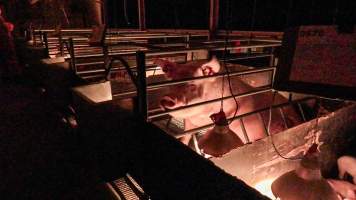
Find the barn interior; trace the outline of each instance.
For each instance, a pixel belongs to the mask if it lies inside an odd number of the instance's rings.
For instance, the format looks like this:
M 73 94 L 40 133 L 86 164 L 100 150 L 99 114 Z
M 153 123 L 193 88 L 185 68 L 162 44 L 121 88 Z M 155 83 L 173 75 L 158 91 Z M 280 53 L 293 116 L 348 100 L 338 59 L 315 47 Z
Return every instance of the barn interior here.
M 283 200 L 356 199 L 356 13 L 356 2 L 351 0 L 340 1 L 302 0 L 273 1 L 251 0 L 135 0 L 0 0 L 0 199 L 94 199 L 113 200 L 156 199 L 279 199 Z

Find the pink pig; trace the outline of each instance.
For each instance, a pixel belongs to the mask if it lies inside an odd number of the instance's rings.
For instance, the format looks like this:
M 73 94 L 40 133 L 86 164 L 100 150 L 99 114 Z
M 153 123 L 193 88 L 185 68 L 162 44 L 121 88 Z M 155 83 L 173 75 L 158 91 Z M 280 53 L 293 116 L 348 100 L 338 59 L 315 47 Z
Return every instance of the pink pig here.
M 351 200 L 356 200 L 356 158 L 349 156 L 341 156 L 337 161 L 337 163 L 339 171 L 339 179 L 343 179 L 346 173 L 347 173 L 353 177 L 353 184 L 349 182 L 341 180 L 329 179 L 328 180 L 328 181 L 335 191 L 341 195 L 344 198 Z
M 221 97 L 222 85 L 222 78 L 213 77 L 208 79 L 194 80 L 188 83 L 170 86 L 170 92 L 163 97 L 160 101 L 160 105 L 165 109 L 174 109 L 179 107 L 196 103 Z M 213 75 L 220 72 L 226 71 L 221 68 L 219 61 L 215 57 L 208 62 L 200 61 L 195 61 L 184 64 L 179 64 L 160 59 L 154 62 L 161 67 L 168 79 L 177 80 L 194 77 Z M 272 97 L 272 93 L 264 93 L 253 96 L 237 98 L 237 107 L 233 97 L 223 102 L 223 107 L 227 117 L 232 117 L 237 108 L 237 115 L 250 112 L 260 108 L 268 107 L 271 103 Z M 201 106 L 197 106 L 186 110 L 177 111 L 170 113 L 173 117 L 185 119 L 186 129 L 190 129 L 196 127 L 208 124 L 212 122 L 209 116 L 214 113 L 219 112 L 221 102 L 216 102 Z M 254 114 L 243 118 L 243 122 L 250 142 L 260 139 L 266 136 L 266 131 L 263 124 L 263 117 Z M 253 87 L 247 84 L 240 79 L 231 77 L 231 82 L 233 89 L 233 93 L 236 94 L 252 91 Z M 239 120 L 235 120 L 230 124 L 230 128 L 240 137 L 242 141 L 246 142 Z M 283 123 L 275 110 L 273 113 L 274 122 L 271 126 L 272 134 L 278 129 L 283 129 Z M 285 108 L 288 113 L 287 123 L 291 123 L 296 124 L 300 122 L 299 116 L 290 108 Z M 229 88 L 229 84 L 225 76 L 224 83 L 224 96 L 231 95 Z M 285 102 L 287 100 L 280 95 L 276 95 L 275 103 Z M 182 138 L 182 142 L 187 144 L 190 140 L 190 136 Z M 263 79 L 267 77 L 258 77 Z M 265 119 L 265 123 L 268 121 Z

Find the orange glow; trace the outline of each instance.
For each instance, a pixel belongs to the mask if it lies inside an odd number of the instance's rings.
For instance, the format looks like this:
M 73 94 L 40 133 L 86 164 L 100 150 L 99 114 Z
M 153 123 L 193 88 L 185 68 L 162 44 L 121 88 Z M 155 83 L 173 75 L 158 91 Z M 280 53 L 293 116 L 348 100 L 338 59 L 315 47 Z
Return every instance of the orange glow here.
M 261 181 L 255 184 L 254 188 L 264 195 L 272 199 L 276 199 L 272 192 L 271 187 L 272 184 L 275 179 L 267 179 L 262 181 Z

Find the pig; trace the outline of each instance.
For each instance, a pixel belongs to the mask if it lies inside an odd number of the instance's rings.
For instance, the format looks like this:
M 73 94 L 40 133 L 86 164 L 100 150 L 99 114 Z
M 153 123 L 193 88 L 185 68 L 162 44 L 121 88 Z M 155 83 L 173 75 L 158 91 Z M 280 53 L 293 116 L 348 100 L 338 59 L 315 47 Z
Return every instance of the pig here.
M 353 184 L 349 182 L 342 180 L 328 179 L 329 184 L 331 185 L 334 190 L 344 198 L 352 200 L 356 200 L 356 158 L 349 156 L 342 156 L 337 160 L 337 164 L 339 171 L 339 178 L 343 180 L 346 174 L 346 173 L 352 176 L 353 178 Z
M 223 89 L 225 97 L 231 94 L 227 77 L 224 78 L 224 83 L 222 83 L 222 78 L 213 77 L 208 79 L 194 80 L 188 83 L 170 86 L 169 89 L 170 92 L 164 95 L 160 101 L 160 106 L 164 109 L 169 110 L 196 103 L 221 97 Z M 209 61 L 194 61 L 184 64 L 180 64 L 161 59 L 155 60 L 155 64 L 159 65 L 164 73 L 167 79 L 174 80 L 203 76 L 210 76 L 225 71 L 215 56 Z M 272 93 L 265 93 L 253 96 L 237 98 L 235 103 L 233 98 L 228 99 L 223 101 L 223 107 L 224 111 L 228 117 L 232 117 L 237 109 L 237 115 L 250 112 L 257 109 L 267 107 L 271 104 L 272 98 Z M 220 111 L 220 102 L 205 104 L 205 105 L 172 112 L 171 115 L 176 118 L 183 118 L 185 121 L 185 128 L 189 129 L 211 123 L 209 116 Z M 246 131 L 248 135 L 249 141 L 245 139 L 239 120 L 234 120 L 229 126 L 245 143 L 252 142 L 265 137 L 267 134 L 263 123 L 267 124 L 267 117 L 262 117 L 257 114 L 253 114 L 243 118 Z M 234 94 L 243 93 L 250 91 L 254 88 L 240 79 L 231 77 L 231 84 Z M 283 130 L 285 128 L 278 111 L 273 111 L 273 122 L 271 126 L 272 133 L 275 133 L 277 129 Z M 289 126 L 298 124 L 301 120 L 297 113 L 289 108 L 283 108 L 289 113 L 286 121 Z M 275 98 L 275 103 L 285 102 L 287 100 L 278 94 Z M 190 139 L 190 135 L 180 139 L 183 143 L 187 144 Z
M 353 183 L 356 184 L 356 158 L 349 156 L 341 156 L 337 161 L 337 163 L 339 171 L 339 178 L 343 179 L 346 173 L 350 174 L 353 178 Z
M 341 196 L 341 199 L 356 200 L 356 185 L 350 183 L 346 181 L 333 179 L 329 179 L 327 180 L 330 185 L 334 190 L 337 193 Z

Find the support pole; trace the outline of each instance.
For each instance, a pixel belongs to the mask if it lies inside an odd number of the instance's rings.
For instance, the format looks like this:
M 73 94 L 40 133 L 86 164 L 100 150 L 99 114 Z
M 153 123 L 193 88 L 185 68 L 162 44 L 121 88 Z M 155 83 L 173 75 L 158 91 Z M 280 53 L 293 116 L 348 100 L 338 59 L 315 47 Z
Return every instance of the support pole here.
M 138 51 L 136 54 L 137 70 L 137 88 L 138 108 L 138 115 L 142 117 L 145 122 L 147 119 L 147 103 L 146 76 L 146 70 L 145 57 L 145 53 L 141 51 Z
M 209 25 L 209 38 L 214 40 L 216 32 L 218 26 L 219 16 L 219 1 L 221 0 L 210 0 L 210 8 Z
M 82 3 L 84 3 L 87 9 L 87 15 L 90 27 L 91 26 L 99 26 L 103 24 L 103 8 L 104 0 L 86 0 Z
M 139 29 L 141 30 L 145 30 L 146 28 L 145 12 L 145 0 L 138 0 L 138 13 L 139 17 L 138 15 L 139 21 Z

